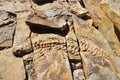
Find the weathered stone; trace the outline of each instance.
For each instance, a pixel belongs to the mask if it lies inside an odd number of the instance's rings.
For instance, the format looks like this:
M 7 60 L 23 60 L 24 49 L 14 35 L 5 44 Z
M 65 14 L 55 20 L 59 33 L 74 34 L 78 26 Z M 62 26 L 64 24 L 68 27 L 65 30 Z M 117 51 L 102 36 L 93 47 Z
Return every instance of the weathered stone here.
M 78 0 L 67 0 L 69 1 L 70 9 L 72 13 L 79 17 L 85 16 L 88 12 L 88 10 L 86 10 L 86 9 L 82 7 Z
M 0 0 L 0 58 L 0 80 L 74 80 L 120 80 L 120 60 L 119 55 L 120 49 L 120 25 L 119 21 L 120 15 L 119 4 L 120 0 Z M 17 26 L 15 29 L 16 23 L 17 21 Z M 17 19 L 15 18 L 17 14 Z
M 74 80 L 85 80 L 85 78 L 84 73 L 82 69 L 78 69 L 73 72 L 74 78 Z
M 33 50 L 32 47 L 30 37 L 30 32 L 31 32 L 29 28 L 29 26 L 27 26 L 26 22 L 25 24 L 25 19 L 19 19 L 17 23 L 15 35 L 14 39 L 13 48 L 13 53 L 17 56 L 22 56 L 32 51 Z
M 12 49 L 10 49 L 12 48 L 0 51 L 0 80 L 25 80 L 26 78 L 25 71 L 24 67 L 23 60 L 22 58 L 16 58 L 12 53 Z
M 114 31 L 114 25 L 111 21 L 106 15 L 104 11 L 103 11 L 99 5 L 101 4 L 96 0 L 84 0 L 85 6 L 88 8 L 92 18 L 95 26 L 98 27 L 98 28 L 104 36 L 105 36 L 109 43 L 111 47 L 114 51 L 114 53 L 118 56 L 120 56 L 120 43 Z
M 30 2 L 28 1 L 24 3 L 20 3 L 19 1 L 4 1 L 0 3 L 0 10 L 3 10 L 12 12 L 16 13 L 23 12 L 28 12 L 31 8 Z
M 15 32 L 16 20 L 16 15 L 12 13 L 3 11 L 0 11 L 0 49 L 2 49 L 7 48 L 12 46 L 14 33 Z
M 68 27 L 70 28 L 68 34 L 66 35 L 67 49 L 68 54 L 69 58 L 70 59 L 72 59 L 75 60 L 73 59 L 77 60 L 81 60 L 81 57 L 79 52 L 79 48 L 76 36 L 73 30 L 73 26 Z
M 31 17 L 29 17 L 27 21 L 26 21 L 28 25 L 32 26 L 30 25 L 34 24 L 32 25 L 40 25 L 37 27 L 42 27 L 40 26 L 47 28 L 53 28 L 57 29 L 64 30 L 65 26 L 62 26 L 58 24 L 56 20 L 47 20 L 43 18 L 39 17 L 39 15 L 35 15 L 35 14 Z
M 101 4 L 102 11 L 103 9 L 104 11 L 107 15 L 109 19 L 113 22 L 115 26 L 113 27 L 116 27 L 118 29 L 119 33 L 118 37 L 120 38 L 119 36 L 120 34 L 120 22 L 119 24 L 120 19 L 120 15 L 119 15 L 111 10 L 109 6 L 108 5 L 104 3 L 105 4 Z M 119 38 L 119 40 L 120 40 L 120 39 Z
M 33 56 L 34 54 L 33 61 L 35 70 L 36 78 L 36 79 L 41 80 L 50 80 L 48 79 L 57 80 L 72 80 L 72 76 L 69 63 L 68 61 L 65 45 L 65 39 L 62 37 L 56 34 L 48 33 L 50 34 L 39 34 L 36 36 L 31 37 L 34 49 L 34 53 Z
M 87 20 L 89 21 L 83 21 L 78 18 L 74 16 L 73 15 L 74 26 L 76 34 L 77 37 L 80 45 L 79 44 L 80 49 L 80 53 L 82 58 L 83 66 L 86 78 L 87 79 L 85 80 L 90 79 L 90 75 L 95 74 L 93 73 L 98 74 L 99 74 L 99 78 L 102 74 L 104 74 L 107 72 L 104 72 L 105 68 L 106 68 L 111 71 L 107 73 L 110 76 L 114 77 L 114 76 L 116 77 L 112 80 L 118 79 L 119 80 L 120 76 L 119 77 L 120 71 L 119 73 L 119 68 L 117 68 L 117 66 L 115 62 L 115 57 L 112 55 L 113 53 L 108 43 L 101 33 L 93 27 L 92 28 L 92 24 L 91 21 Z M 105 80 L 109 79 L 108 78 L 107 76 Z M 100 37 L 98 36 L 99 34 L 100 36 Z M 105 45 L 102 44 L 107 44 Z
M 104 3 L 108 5 L 113 12 L 120 16 L 120 8 L 119 10 L 120 7 L 120 3 L 119 5 L 120 1 L 120 0 L 96 0 L 99 1 L 100 4 L 104 4 Z M 107 10 L 107 9 L 106 8 L 106 10 Z
M 59 4 L 57 4 L 53 3 L 52 5 L 51 3 L 51 6 L 47 8 L 46 7 L 42 7 L 47 9 L 45 10 L 36 10 L 35 13 L 30 15 L 26 21 L 29 25 L 32 24 L 40 25 L 37 27 L 42 27 L 40 26 L 47 28 L 54 28 L 59 30 L 63 30 L 62 31 L 66 29 L 67 20 L 69 19 L 68 16 L 70 15 L 67 9 L 68 8 L 63 7 Z
M 35 71 L 33 63 L 33 54 L 31 53 L 32 54 L 28 54 L 24 56 L 23 57 L 23 61 L 26 73 L 27 77 L 28 80 L 35 80 L 36 77 L 34 73 L 35 73 Z

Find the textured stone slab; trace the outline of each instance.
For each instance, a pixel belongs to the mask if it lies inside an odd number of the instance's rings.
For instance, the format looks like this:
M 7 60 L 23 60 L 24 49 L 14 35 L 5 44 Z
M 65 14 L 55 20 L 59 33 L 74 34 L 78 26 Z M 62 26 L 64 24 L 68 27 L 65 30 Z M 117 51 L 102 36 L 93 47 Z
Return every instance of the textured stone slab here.
M 23 60 L 22 58 L 16 58 L 12 53 L 12 49 L 10 49 L 12 48 L 0 51 L 0 80 L 25 80 L 26 78 L 25 71 L 24 67 Z
M 67 49 L 69 57 L 69 59 L 73 59 L 74 61 L 74 59 L 79 60 L 81 60 L 81 57 L 79 52 L 79 48 L 76 36 L 73 30 L 73 26 L 70 26 L 70 29 L 67 35 L 66 36 L 67 45 Z
M 120 78 L 119 74 L 120 76 L 119 68 L 116 66 L 118 66 L 115 62 L 115 57 L 112 55 L 113 53 L 110 47 L 109 46 L 108 42 L 106 42 L 106 40 L 100 32 L 95 29 L 92 25 L 91 21 L 87 20 L 89 21 L 83 21 L 76 17 L 73 17 L 74 25 L 76 34 L 80 45 L 79 44 L 80 49 L 80 53 L 82 58 L 84 71 L 85 72 L 86 80 L 95 80 L 96 78 L 99 79 L 101 78 L 103 80 L 109 80 L 109 76 L 113 77 L 112 78 L 112 80 L 119 80 Z M 98 75 L 98 77 L 92 76 L 94 75 Z M 99 35 L 101 36 L 98 36 Z M 107 45 L 104 45 L 105 44 Z
M 69 61 L 71 65 L 71 68 L 74 80 L 84 80 L 85 79 L 84 70 L 83 72 L 83 68 L 82 65 L 83 67 L 82 62 L 81 60 L 83 59 L 81 59 L 80 50 L 78 42 L 76 35 L 74 31 L 74 29 L 73 25 L 69 25 L 69 31 L 66 36 L 66 41 L 67 45 L 65 46 L 67 46 L 67 50 Z
M 82 69 L 78 69 L 73 72 L 74 78 L 74 80 L 85 80 L 85 78 L 84 73 Z
M 36 80 L 35 71 L 33 63 L 33 53 L 29 54 L 25 54 L 27 55 L 23 56 L 23 60 L 24 66 L 26 72 L 27 78 L 29 80 Z
M 6 0 L 8 1 L 1 1 L 0 6 L 0 10 L 3 10 L 12 12 L 16 13 L 23 12 L 27 12 L 31 9 L 31 5 L 29 1 L 22 3 L 18 1 L 13 0 L 15 1 L 10 1 Z
M 119 11 L 120 3 L 119 5 L 120 1 L 120 0 L 96 0 L 99 1 L 100 4 L 107 4 L 109 6 L 110 10 L 111 10 L 116 13 L 116 14 L 120 16 L 120 9 Z
M 66 25 L 68 20 L 69 20 L 68 16 L 71 14 L 69 13 L 67 8 L 63 5 L 61 5 L 57 2 L 53 2 L 53 3 L 46 5 L 42 6 L 37 6 L 40 8 L 38 9 L 34 8 L 36 9 L 34 14 L 31 14 L 26 21 L 28 24 L 29 25 L 33 25 L 31 24 L 36 25 L 38 25 L 38 29 L 39 27 L 52 28 L 57 29 L 62 31 L 66 29 Z M 47 6 L 49 5 L 49 7 Z
M 110 19 L 109 19 L 105 13 L 101 8 L 99 5 L 101 4 L 96 0 L 84 0 L 84 1 L 86 8 L 88 8 L 92 18 L 95 26 L 98 27 L 98 28 L 106 38 L 108 41 L 110 45 L 114 51 L 117 56 L 120 56 L 120 43 L 114 31 L 114 25 Z
M 115 26 L 113 27 L 116 27 L 118 30 L 118 34 L 119 32 L 118 37 L 120 42 L 120 22 L 119 24 L 120 19 L 120 15 L 119 15 L 113 11 L 111 9 L 108 5 L 104 3 L 105 4 L 101 4 L 102 11 L 103 9 L 104 11 L 107 15 L 109 19 L 113 22 Z
M 5 49 L 3 48 L 11 47 L 13 43 L 13 38 L 15 30 L 16 22 L 16 15 L 12 13 L 4 11 L 0 11 L 0 49 Z
M 41 80 L 50 80 L 48 79 L 57 80 L 72 80 L 72 76 L 70 68 L 70 65 L 67 57 L 67 53 L 64 51 L 66 50 L 65 45 L 65 39 L 62 37 L 56 34 L 48 33 L 50 34 L 38 34 L 38 36 L 35 36 L 31 37 L 34 49 L 34 53 L 33 56 L 34 54 L 33 61 L 35 70 L 36 78 L 36 79 Z
M 30 32 L 31 32 L 29 28 L 29 26 L 27 26 L 26 22 L 25 24 L 25 19 L 19 19 L 17 23 L 15 35 L 14 39 L 13 48 L 13 53 L 17 56 L 21 56 L 26 54 L 32 51 L 33 50 L 32 47 L 30 39 Z
M 53 28 L 63 30 L 64 28 L 64 27 L 59 25 L 56 20 L 49 20 L 42 18 L 37 15 L 33 14 L 35 15 L 30 15 L 33 17 L 29 17 L 27 21 L 26 21 L 28 25 L 33 25 L 31 24 L 36 25 L 40 25 L 37 27 L 42 27 L 40 26 L 47 28 Z M 41 10 L 41 12 L 42 12 L 42 11 Z M 38 14 L 39 14 L 39 13 L 38 12 Z
M 80 0 L 68 0 L 68 1 L 70 8 L 71 13 L 72 13 L 79 17 L 85 16 L 88 12 L 88 10 L 82 7 L 82 6 L 79 1 Z

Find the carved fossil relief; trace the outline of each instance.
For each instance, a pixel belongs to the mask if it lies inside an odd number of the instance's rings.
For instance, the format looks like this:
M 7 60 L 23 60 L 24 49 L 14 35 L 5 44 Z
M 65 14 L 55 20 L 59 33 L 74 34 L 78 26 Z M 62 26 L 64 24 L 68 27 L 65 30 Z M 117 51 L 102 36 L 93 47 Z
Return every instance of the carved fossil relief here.
M 37 37 L 33 37 L 32 40 L 33 46 L 35 49 L 34 53 L 33 62 L 35 66 L 33 67 L 35 67 L 35 71 L 37 78 L 37 79 L 46 80 L 50 79 L 61 80 L 65 80 L 67 79 L 72 80 L 72 77 L 70 69 L 68 60 L 66 50 L 65 41 L 64 37 L 60 36 L 56 34 L 48 33 L 50 34 L 38 34 Z M 63 77 L 63 75 L 69 75 L 69 77 Z M 53 76 L 53 74 L 55 75 L 57 76 Z
M 105 74 L 104 71 L 107 66 L 108 70 L 109 68 L 112 75 L 112 71 L 116 76 L 118 78 L 120 78 L 119 74 L 120 74 L 118 70 L 114 61 L 113 55 L 107 51 L 104 47 L 105 46 L 101 46 L 99 42 L 92 36 L 91 38 L 89 34 L 89 33 L 84 32 L 83 34 L 82 31 L 83 33 L 82 28 L 89 32 L 90 31 L 90 27 L 88 31 L 86 27 L 89 26 L 88 24 L 87 26 L 82 24 L 81 22 L 80 24 L 75 16 L 73 16 L 73 20 L 75 32 L 79 42 L 80 52 L 82 59 L 84 71 L 85 72 L 86 80 L 89 80 L 91 74 L 92 75 L 94 73 L 99 74 L 99 76 L 103 76 L 101 75 Z

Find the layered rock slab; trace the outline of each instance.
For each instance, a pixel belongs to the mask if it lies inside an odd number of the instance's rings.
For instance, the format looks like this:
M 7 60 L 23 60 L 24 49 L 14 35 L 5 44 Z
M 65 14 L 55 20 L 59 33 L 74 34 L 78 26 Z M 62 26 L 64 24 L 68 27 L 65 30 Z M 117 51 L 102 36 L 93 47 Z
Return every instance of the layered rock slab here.
M 120 3 L 119 5 L 120 1 L 120 0 L 96 0 L 100 2 L 98 3 L 104 4 L 104 3 L 108 5 L 111 11 L 112 11 L 118 15 L 120 16 L 120 9 L 119 11 Z
M 24 2 L 24 3 L 20 1 L 15 0 L 11 1 L 8 0 L 4 1 L 6 0 L 2 1 L 1 0 L 0 6 L 0 10 L 8 11 L 11 12 L 15 13 L 24 12 L 28 12 L 31 8 L 30 2 L 28 1 Z
M 13 53 L 17 56 L 22 56 L 32 51 L 33 51 L 32 45 L 31 44 L 30 35 L 31 31 L 30 31 L 29 27 L 25 22 L 26 19 L 19 19 L 17 23 L 15 35 L 14 39 L 13 48 Z
M 71 59 L 75 60 L 73 59 L 80 60 L 81 60 L 81 57 L 79 51 L 79 47 L 76 36 L 73 29 L 73 26 L 70 26 L 69 29 L 69 31 L 66 36 L 67 48 L 68 53 L 69 57 L 69 59 L 73 60 Z
M 34 25 L 38 25 L 40 26 L 38 27 L 43 26 L 46 28 L 52 28 L 63 31 L 64 30 L 66 29 L 66 25 L 68 20 L 69 20 L 69 17 L 68 17 L 70 14 L 66 6 L 62 4 L 58 3 L 60 2 L 55 1 L 52 3 L 48 3 L 45 5 L 38 6 L 38 5 L 33 4 L 33 9 L 35 9 L 35 12 L 33 14 L 29 15 L 27 20 L 26 21 L 29 25 L 33 24 Z
M 120 42 L 120 22 L 119 24 L 120 19 L 120 15 L 119 15 L 115 12 L 111 10 L 109 6 L 105 3 L 101 3 L 101 5 L 100 5 L 102 9 L 107 15 L 110 20 L 114 23 L 115 31 L 116 34 Z
M 69 24 L 69 31 L 66 36 L 66 40 L 67 46 L 66 44 L 67 48 L 68 58 L 71 65 L 71 70 L 73 75 L 73 79 L 76 80 L 85 80 L 85 76 L 84 73 L 82 65 L 83 67 L 82 62 L 82 61 L 80 53 L 79 44 L 75 33 L 74 30 L 73 24 Z
M 68 2 L 70 9 L 71 13 L 72 13 L 79 17 L 85 16 L 88 12 L 88 10 L 82 7 L 82 6 L 79 1 L 80 0 L 68 0 Z
M 99 80 L 100 78 L 104 80 L 108 80 L 110 79 L 109 76 L 111 76 L 113 80 L 119 80 L 120 76 L 119 75 L 119 68 L 116 66 L 118 66 L 115 62 L 115 57 L 114 57 L 112 52 L 110 51 L 112 51 L 102 34 L 93 27 L 89 25 L 93 25 L 90 23 L 92 22 L 88 20 L 87 24 L 85 21 L 81 21 L 81 20 L 74 16 L 73 15 L 74 26 L 75 30 L 80 46 L 79 45 L 80 49 L 80 53 L 82 58 L 83 66 L 86 78 L 86 80 L 94 80 L 98 79 Z M 96 37 L 96 36 L 100 35 L 101 35 L 100 37 Z M 103 44 L 105 44 L 109 46 L 101 45 Z M 95 75 L 97 76 L 99 77 L 95 77 Z M 104 39 L 101 41 L 99 40 Z M 83 23 L 85 22 L 86 24 Z M 101 43 L 102 41 L 102 44 Z
M 104 36 L 105 36 L 109 43 L 111 47 L 114 51 L 117 56 L 119 56 L 120 54 L 120 44 L 118 39 L 114 31 L 114 25 L 110 19 L 109 19 L 105 13 L 101 8 L 100 3 L 96 0 L 86 0 L 82 1 L 84 2 L 86 7 L 89 11 L 91 15 L 91 17 L 93 20 L 95 26 L 98 27 L 98 28 Z
M 24 67 L 23 60 L 22 58 L 16 58 L 12 53 L 12 49 L 10 48 L 8 49 L 7 49 L 0 51 L 0 80 L 25 80 L 26 78 L 25 71 Z
M 0 49 L 2 49 L 12 47 L 14 35 L 16 24 L 16 14 L 4 11 L 0 11 Z
M 67 56 L 65 44 L 65 40 L 64 37 L 62 37 L 56 34 L 48 33 L 50 34 L 39 34 L 36 36 L 31 37 L 33 45 L 33 46 L 35 50 L 33 53 L 34 57 L 33 58 L 33 62 L 35 70 L 36 79 L 45 80 L 51 79 L 54 80 L 72 80 L 72 76 L 69 63 Z

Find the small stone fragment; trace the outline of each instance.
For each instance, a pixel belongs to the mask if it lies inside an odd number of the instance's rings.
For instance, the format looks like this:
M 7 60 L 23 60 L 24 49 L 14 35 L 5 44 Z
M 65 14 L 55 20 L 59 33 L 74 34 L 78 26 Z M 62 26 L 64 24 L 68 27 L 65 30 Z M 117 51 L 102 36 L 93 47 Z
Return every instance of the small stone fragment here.
M 78 69 L 73 72 L 74 78 L 74 80 L 85 80 L 85 78 L 84 73 L 82 69 Z
M 70 9 L 72 13 L 79 17 L 85 16 L 88 12 L 88 10 L 82 7 L 78 0 L 71 0 L 73 1 L 69 0 L 67 1 L 69 1 Z

